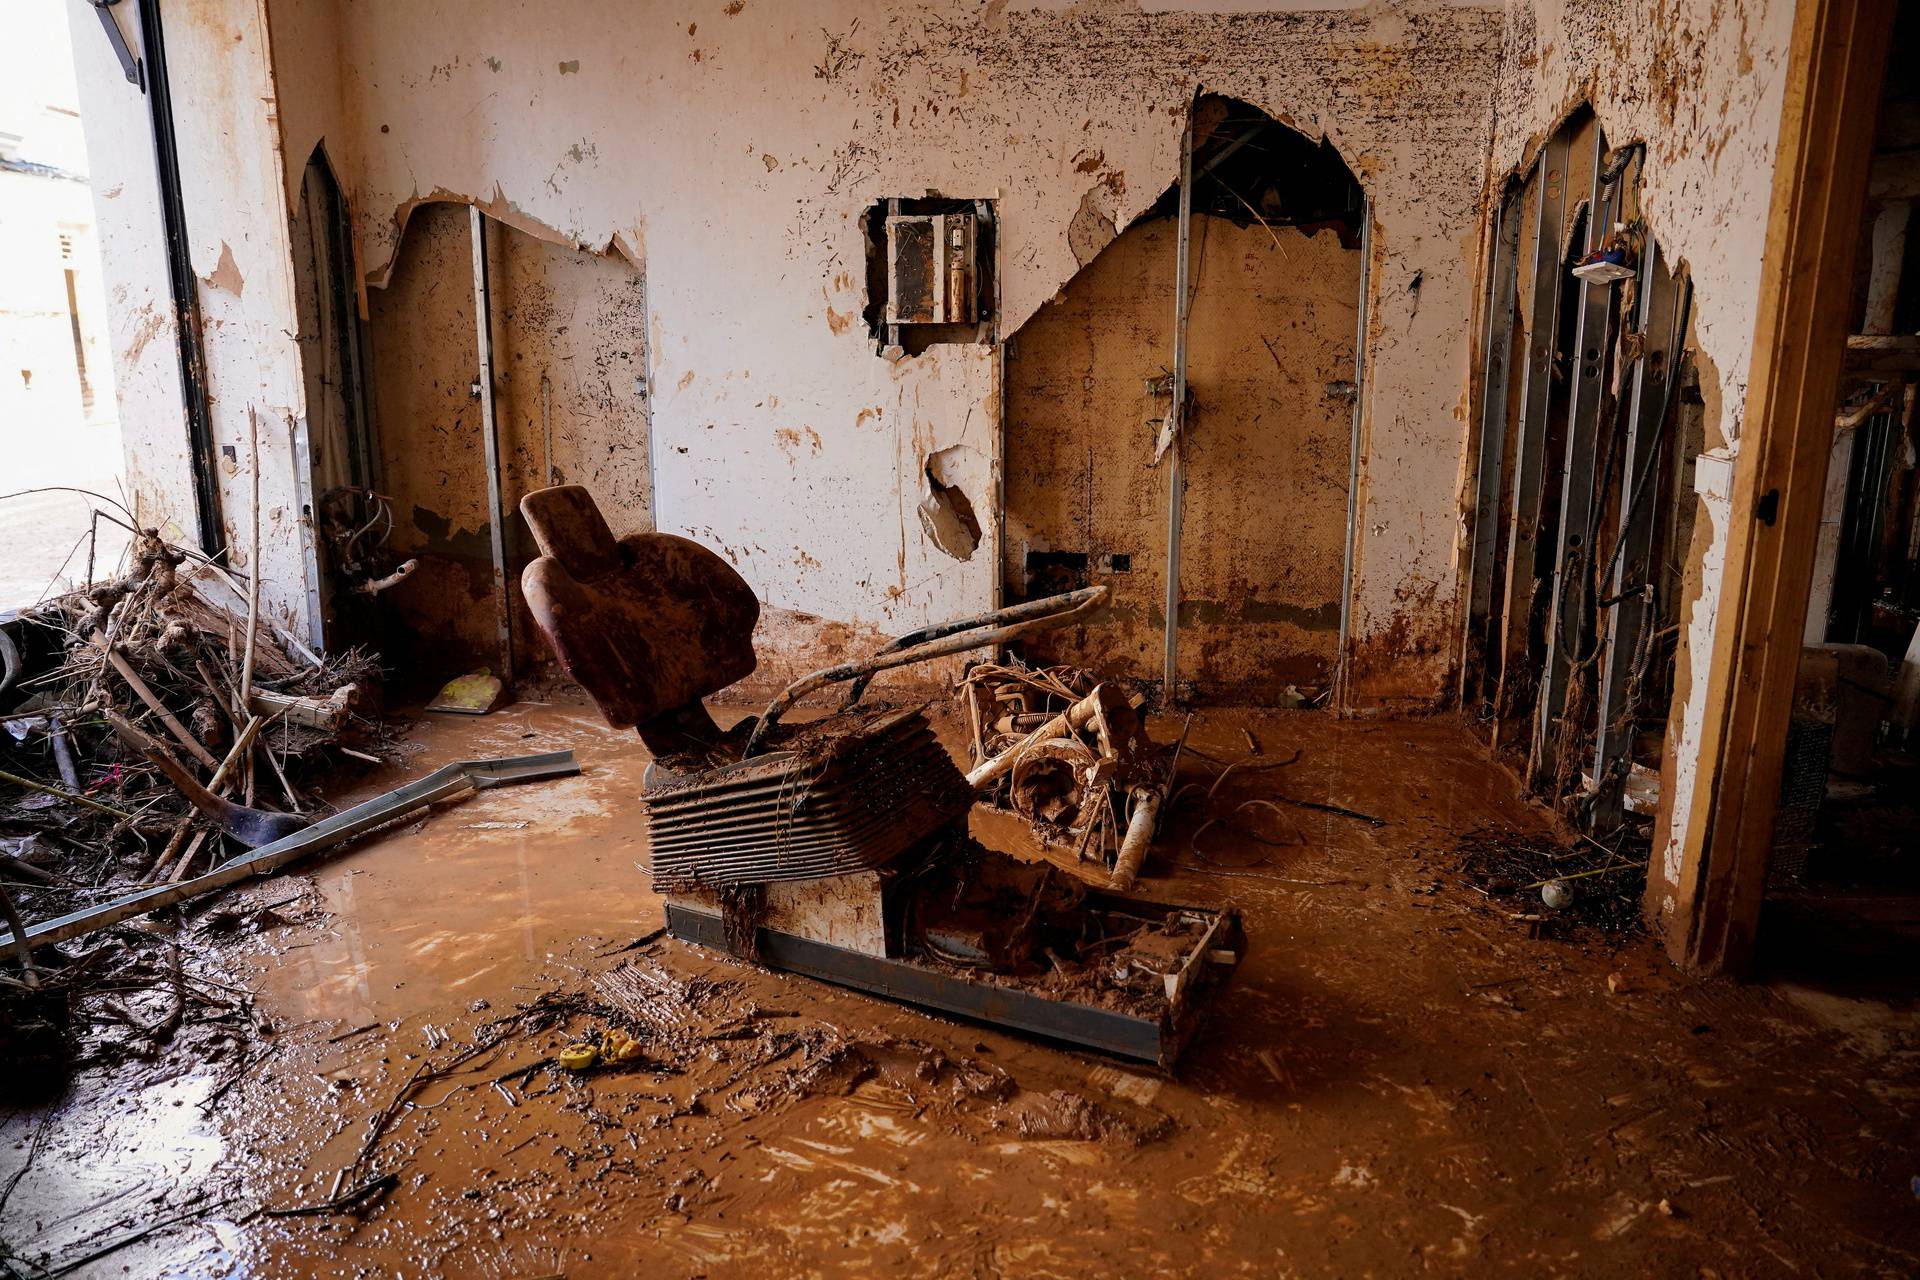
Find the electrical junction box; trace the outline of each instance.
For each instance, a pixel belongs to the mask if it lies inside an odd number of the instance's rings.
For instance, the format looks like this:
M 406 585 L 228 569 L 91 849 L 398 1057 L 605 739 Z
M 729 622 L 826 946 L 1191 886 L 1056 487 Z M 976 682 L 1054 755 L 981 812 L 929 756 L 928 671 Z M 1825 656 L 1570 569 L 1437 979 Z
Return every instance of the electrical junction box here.
M 978 218 L 974 213 L 913 214 L 895 213 L 886 217 L 887 273 L 888 290 L 885 322 L 890 325 L 973 324 L 979 319 Z

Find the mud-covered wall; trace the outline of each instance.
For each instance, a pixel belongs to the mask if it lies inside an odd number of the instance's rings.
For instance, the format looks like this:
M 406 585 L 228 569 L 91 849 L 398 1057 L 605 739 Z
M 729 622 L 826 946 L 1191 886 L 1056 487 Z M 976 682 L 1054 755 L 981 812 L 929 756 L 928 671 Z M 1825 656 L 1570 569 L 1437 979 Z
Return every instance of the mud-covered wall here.
M 1353 377 L 1360 256 L 1331 228 L 1312 234 L 1200 215 L 1192 228 L 1189 375 L 1193 404 L 1185 431 L 1179 670 L 1182 687 L 1210 701 L 1275 703 L 1290 684 L 1311 692 L 1328 683 L 1336 658 L 1347 510 Z M 1147 385 L 1166 368 L 1173 326 L 1175 220 L 1157 217 L 1120 234 L 1007 344 L 1006 580 L 1010 591 L 1032 597 L 1092 581 L 1109 585 L 1113 601 L 1080 627 L 1035 638 L 1027 646 L 1045 659 L 1091 666 L 1119 677 L 1157 682 L 1163 674 L 1168 463 L 1154 464 L 1155 441 L 1171 397 Z M 1087 555 L 1086 569 L 1063 573 L 1045 556 Z
M 472 239 L 467 206 L 441 202 L 415 208 L 387 287 L 369 291 L 370 342 L 374 349 L 372 396 L 386 490 L 397 516 L 392 544 L 400 556 L 420 560 L 415 573 L 381 597 L 402 628 L 387 638 L 390 649 L 449 668 L 498 662 L 480 399 L 472 392 L 478 369 Z M 644 279 L 624 257 L 556 245 L 489 220 L 487 230 L 496 413 L 517 636 L 527 645 L 532 623 L 520 602 L 517 572 L 536 552 L 516 508 L 522 495 L 549 482 L 587 484 L 595 493 L 612 529 L 621 534 L 652 528 L 648 454 Z
M 1685 269 L 1694 283 L 1692 342 L 1711 419 L 1702 424 L 1709 446 L 1723 440 L 1737 458 L 1794 9 L 1786 0 L 1517 0 L 1508 6 L 1500 69 L 1493 170 L 1495 177 L 1528 158 L 1558 120 L 1580 101 L 1590 101 L 1611 146 L 1642 140 L 1647 146 L 1641 202 L 1650 230 L 1670 262 Z M 1677 858 L 1695 775 L 1718 575 L 1727 521 L 1704 517 L 1695 522 L 1680 624 L 1684 634 L 1662 770 L 1662 814 L 1675 815 L 1658 835 L 1648 903 L 1657 917 L 1670 912 L 1683 875 Z
M 730 556 L 770 607 L 769 642 L 797 654 L 815 637 L 858 639 L 991 604 L 999 550 L 991 517 L 981 546 L 963 560 L 941 546 L 920 518 L 930 456 L 946 454 L 947 477 L 985 517 L 996 509 L 1000 391 L 993 347 L 945 347 L 894 364 L 878 357 L 859 317 L 867 301 L 859 214 L 879 198 L 928 193 L 997 200 L 1002 334 L 1012 332 L 1174 180 L 1184 113 L 1199 89 L 1230 94 L 1339 149 L 1373 200 L 1373 262 L 1354 625 L 1358 701 L 1425 705 L 1444 690 L 1456 564 L 1452 483 L 1462 452 L 1460 409 L 1500 13 L 1424 0 L 1339 11 L 1244 12 L 1245 6 L 1034 5 L 982 0 L 785 6 L 754 0 L 628 6 L 617 13 L 584 2 L 271 0 L 287 152 L 303 156 L 323 140 L 348 190 L 369 282 L 386 281 L 410 206 L 427 199 L 470 200 L 548 240 L 627 251 L 646 268 L 658 526 L 697 537 Z

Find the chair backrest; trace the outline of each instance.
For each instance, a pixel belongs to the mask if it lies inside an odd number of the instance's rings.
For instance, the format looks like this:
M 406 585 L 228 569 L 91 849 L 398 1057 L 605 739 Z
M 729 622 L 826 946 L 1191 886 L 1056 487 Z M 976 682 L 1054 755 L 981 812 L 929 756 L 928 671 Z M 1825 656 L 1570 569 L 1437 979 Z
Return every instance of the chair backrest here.
M 528 606 L 567 675 L 586 689 L 612 727 L 631 728 L 693 703 L 749 675 L 757 665 L 751 640 L 760 607 L 750 587 L 723 558 L 692 540 L 658 532 L 615 538 L 586 487 L 568 484 L 526 494 L 520 505 L 542 554 L 525 568 L 522 581 Z

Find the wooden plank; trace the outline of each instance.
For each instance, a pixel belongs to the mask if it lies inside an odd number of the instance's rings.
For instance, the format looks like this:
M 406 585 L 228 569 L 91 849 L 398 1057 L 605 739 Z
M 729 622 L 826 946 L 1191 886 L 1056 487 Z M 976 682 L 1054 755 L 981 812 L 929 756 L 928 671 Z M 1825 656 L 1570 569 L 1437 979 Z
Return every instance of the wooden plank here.
M 1920 370 L 1920 335 L 1853 335 L 1847 338 L 1845 365 L 1848 373 L 1888 373 Z
M 356 684 L 347 684 L 338 689 L 329 698 L 301 697 L 256 688 L 250 696 L 248 709 L 252 715 L 270 718 L 282 718 L 290 722 L 331 732 L 336 731 L 349 714 L 352 702 L 358 691 Z
M 1894 15 L 1892 0 L 1805 0 L 1796 13 L 1766 244 L 1743 438 L 1735 473 L 1721 603 L 1715 622 L 1695 780 L 1680 836 L 1680 882 L 1666 927 L 1668 952 L 1683 966 L 1707 973 L 1742 973 L 1752 958 L 1778 804 L 1788 714 L 1799 661 L 1848 319 L 1873 132 L 1858 125 L 1876 112 Z

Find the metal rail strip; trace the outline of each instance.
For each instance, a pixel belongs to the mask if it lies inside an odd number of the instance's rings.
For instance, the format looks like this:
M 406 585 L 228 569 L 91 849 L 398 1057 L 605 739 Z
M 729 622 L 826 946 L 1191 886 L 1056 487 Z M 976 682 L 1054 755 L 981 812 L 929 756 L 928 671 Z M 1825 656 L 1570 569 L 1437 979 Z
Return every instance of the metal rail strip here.
M 1355 355 L 1355 390 L 1349 434 L 1349 461 L 1341 595 L 1335 677 L 1336 702 L 1344 706 L 1351 700 L 1350 669 L 1354 583 L 1358 537 L 1360 464 L 1367 392 L 1366 379 L 1366 356 L 1371 273 L 1371 201 L 1363 196 L 1361 203 L 1360 280 L 1356 322 Z
M 507 514 L 503 499 L 503 478 L 494 381 L 495 359 L 491 324 L 492 312 L 485 216 L 477 206 L 469 206 L 475 302 L 475 318 L 482 439 L 486 473 L 492 582 L 501 667 L 498 673 L 505 687 L 512 688 L 515 677 L 515 659 L 508 563 L 505 540 Z
M 1613 338 L 1614 289 L 1612 283 L 1583 281 L 1578 285 L 1574 372 L 1567 415 L 1568 424 L 1554 552 L 1544 660 L 1536 698 L 1529 775 L 1536 786 L 1546 783 L 1556 767 L 1556 735 L 1565 705 L 1574 663 L 1584 658 L 1581 643 L 1585 622 L 1584 612 L 1592 566 L 1593 500 L 1596 487 L 1600 414 L 1606 391 L 1605 378 Z M 1583 253 L 1602 247 L 1611 228 L 1624 178 L 1604 181 L 1605 139 L 1597 125 L 1593 128 L 1592 183 Z
M 211 872 L 176 883 L 155 887 L 41 923 L 27 930 L 26 941 L 34 946 L 56 943 L 270 872 L 297 859 L 332 848 L 433 803 L 473 789 L 573 775 L 580 771 L 572 750 L 517 757 L 463 761 L 450 764 L 422 778 L 324 819 L 309 827 L 226 862 Z
M 1625 704 L 1629 674 L 1641 646 L 1650 600 L 1658 588 L 1658 567 L 1651 558 L 1667 470 L 1659 461 L 1666 416 L 1670 410 L 1668 388 L 1684 341 L 1689 301 L 1686 283 L 1660 263 L 1656 244 L 1649 238 L 1641 271 L 1636 330 L 1643 335 L 1643 350 L 1631 374 L 1620 498 L 1619 532 L 1606 589 L 1610 605 L 1598 680 L 1597 717 L 1592 776 L 1597 791 L 1589 822 L 1597 832 L 1615 830 L 1624 817 L 1623 784 L 1634 734 L 1633 709 Z
M 1565 208 L 1570 139 L 1558 133 L 1545 144 L 1539 160 L 1537 202 L 1534 223 L 1534 266 L 1532 295 L 1528 303 L 1527 354 L 1523 369 L 1520 418 L 1515 433 L 1506 570 L 1498 641 L 1501 657 L 1496 706 L 1501 714 L 1494 729 L 1494 746 L 1501 746 L 1507 716 L 1525 679 L 1529 607 L 1534 587 L 1535 541 L 1544 481 L 1547 425 L 1563 278 L 1560 243 Z
M 1489 633 L 1498 555 L 1499 507 L 1505 471 L 1513 340 L 1516 324 L 1519 242 L 1524 215 L 1518 189 L 1509 192 L 1499 203 L 1494 231 L 1482 378 L 1482 397 L 1469 551 L 1469 600 L 1460 653 L 1462 706 L 1466 706 L 1488 686 L 1491 637 Z
M 1180 564 L 1184 494 L 1183 445 L 1182 437 L 1186 424 L 1187 368 L 1187 334 L 1190 298 L 1189 275 L 1189 248 L 1191 228 L 1194 132 L 1193 111 L 1190 104 L 1182 137 L 1180 186 L 1178 195 L 1172 400 L 1169 410 L 1168 450 L 1171 454 L 1168 473 L 1169 493 L 1165 601 L 1162 705 L 1171 709 L 1178 701 L 1178 637 L 1180 593 Z

